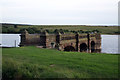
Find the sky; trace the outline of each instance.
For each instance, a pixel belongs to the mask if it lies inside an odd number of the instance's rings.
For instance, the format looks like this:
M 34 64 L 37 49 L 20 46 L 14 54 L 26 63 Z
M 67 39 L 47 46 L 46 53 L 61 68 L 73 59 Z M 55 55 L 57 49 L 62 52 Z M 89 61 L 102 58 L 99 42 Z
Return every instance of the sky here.
M 118 4 L 119 0 L 1 0 L 0 3 L 0 16 L 1 16 L 0 20 L 1 22 L 18 23 L 30 24 L 47 25 L 117 25 L 118 23 Z

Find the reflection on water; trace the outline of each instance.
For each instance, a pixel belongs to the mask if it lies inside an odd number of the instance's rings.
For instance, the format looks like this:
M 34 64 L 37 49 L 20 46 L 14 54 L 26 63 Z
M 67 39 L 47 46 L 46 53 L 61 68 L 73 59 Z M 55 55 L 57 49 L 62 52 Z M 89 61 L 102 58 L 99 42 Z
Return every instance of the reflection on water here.
M 101 43 L 102 51 L 100 52 L 105 53 L 110 53 L 114 54 L 118 53 L 118 35 L 101 35 L 102 39 L 102 45 Z M 20 46 L 18 46 L 20 43 L 20 36 L 19 35 L 21 34 L 2 34 L 2 42 L 0 39 L 0 44 L 3 44 L 0 46 L 14 47 L 15 47 L 15 43 L 18 48 Z M 0 35 L 1 37 L 1 33 Z M 16 43 L 15 41 L 16 39 Z

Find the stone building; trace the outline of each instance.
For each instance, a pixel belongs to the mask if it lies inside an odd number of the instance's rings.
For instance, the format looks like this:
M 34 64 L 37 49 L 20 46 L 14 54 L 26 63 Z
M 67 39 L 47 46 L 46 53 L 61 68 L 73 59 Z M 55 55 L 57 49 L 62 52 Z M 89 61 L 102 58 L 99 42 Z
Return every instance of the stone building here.
M 59 32 L 58 32 L 55 34 L 49 34 L 45 31 L 39 34 L 29 34 L 26 30 L 20 35 L 21 37 L 21 41 L 20 46 L 31 46 L 29 45 L 41 46 L 43 48 L 55 48 L 62 51 L 70 51 L 85 52 L 100 52 L 101 50 L 101 35 L 99 33 L 89 34 L 77 34 L 79 33 L 73 34 L 74 33 L 68 34 L 62 34 Z

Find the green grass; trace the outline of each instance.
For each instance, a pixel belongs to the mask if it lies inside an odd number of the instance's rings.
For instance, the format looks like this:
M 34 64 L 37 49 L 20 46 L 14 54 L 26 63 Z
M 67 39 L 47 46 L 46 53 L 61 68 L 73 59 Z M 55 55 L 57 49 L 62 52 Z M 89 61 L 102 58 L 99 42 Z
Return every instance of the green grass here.
M 39 31 L 40 29 L 41 28 L 50 30 L 54 31 L 52 30 L 58 29 L 71 30 L 77 31 L 80 30 L 87 31 L 98 30 L 103 34 L 118 34 L 118 26 L 88 26 L 74 25 L 39 25 L 35 26 L 18 26 L 18 29 L 21 28 L 36 27 Z
M 19 25 L 16 27 L 8 25 L 3 25 L 2 29 L 2 33 L 11 33 L 18 34 L 19 33 L 20 34 L 21 33 L 23 29 L 29 29 L 29 32 L 32 33 L 39 33 L 39 31 L 46 30 L 52 33 L 52 31 L 53 33 L 55 29 L 59 29 L 72 31 L 76 31 L 81 30 L 85 32 L 88 31 L 92 31 L 96 30 L 103 34 L 120 34 L 120 31 L 118 30 L 118 26 L 93 26 L 85 25 L 87 26 L 81 25 L 34 25 L 26 26 L 28 25 L 24 26 L 26 25 L 20 25 L 22 26 Z M 31 28 L 35 28 L 33 29 L 31 31 Z
M 33 46 L 28 46 L 30 47 L 11 48 L 3 48 L 2 59 L 3 57 L 3 66 L 2 64 L 3 70 L 3 78 L 7 78 L 5 77 L 12 78 L 117 78 L 118 76 L 118 55 L 94 53 L 89 53 L 71 52 L 67 52 L 59 51 L 52 49 L 43 49 L 37 48 Z

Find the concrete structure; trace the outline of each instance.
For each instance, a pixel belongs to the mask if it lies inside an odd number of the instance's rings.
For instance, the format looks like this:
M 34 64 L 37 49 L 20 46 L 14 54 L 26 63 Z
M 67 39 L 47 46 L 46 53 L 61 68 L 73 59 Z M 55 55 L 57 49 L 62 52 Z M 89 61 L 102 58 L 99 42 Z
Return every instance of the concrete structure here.
M 72 34 L 62 34 L 58 32 L 55 34 L 49 34 L 45 31 L 39 34 L 29 34 L 26 30 L 22 33 L 21 34 L 21 41 L 20 46 L 26 46 L 33 45 L 40 46 L 44 48 L 55 48 L 62 51 L 70 51 L 85 52 L 100 52 L 101 50 L 101 35 L 99 33 L 89 34 L 77 34 L 79 33 L 74 34 L 70 33 Z

